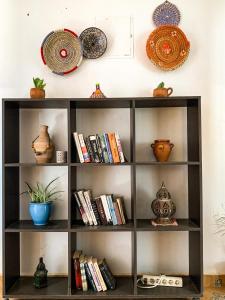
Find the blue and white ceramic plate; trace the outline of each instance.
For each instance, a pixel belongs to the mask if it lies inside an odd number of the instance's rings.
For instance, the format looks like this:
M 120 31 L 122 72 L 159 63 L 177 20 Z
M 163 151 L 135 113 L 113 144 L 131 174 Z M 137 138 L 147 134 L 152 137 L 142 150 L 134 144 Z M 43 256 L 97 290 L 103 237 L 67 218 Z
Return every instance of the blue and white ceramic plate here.
M 168 1 L 165 1 L 164 3 L 158 6 L 155 10 L 153 14 L 153 20 L 154 24 L 158 27 L 164 25 L 174 25 L 178 26 L 180 22 L 181 17 L 180 12 L 176 5 L 173 4 Z

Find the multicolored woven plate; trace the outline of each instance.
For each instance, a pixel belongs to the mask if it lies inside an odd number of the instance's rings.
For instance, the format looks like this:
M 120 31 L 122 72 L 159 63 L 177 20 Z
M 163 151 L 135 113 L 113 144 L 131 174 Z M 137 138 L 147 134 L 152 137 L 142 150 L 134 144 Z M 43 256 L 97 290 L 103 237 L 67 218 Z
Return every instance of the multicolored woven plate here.
M 187 58 L 190 50 L 190 43 L 187 39 L 183 31 L 176 26 L 168 25 L 164 25 L 166 26 L 161 26 L 154 30 L 150 35 L 147 41 L 146 47 L 146 51 L 149 58 L 155 65 L 161 69 L 166 71 L 173 70 L 177 68 L 183 64 Z
M 82 46 L 80 41 L 76 34 L 72 31 L 68 29 L 64 29 L 62 30 L 58 30 L 50 32 L 45 38 L 42 44 L 41 49 L 41 54 L 43 62 L 51 69 L 53 73 L 60 75 L 65 75 L 70 73 L 76 70 L 79 66 L 82 60 Z
M 105 52 L 107 48 L 107 38 L 104 32 L 98 28 L 94 27 L 91 27 L 86 29 L 81 33 L 79 37 L 81 41 L 83 48 L 83 56 L 86 58 L 91 59 L 95 59 L 101 57 Z
M 180 17 L 180 12 L 176 5 L 173 4 L 168 1 L 165 1 L 164 3 L 158 6 L 155 10 L 153 14 L 153 21 L 156 26 L 169 25 L 179 25 L 181 16 Z

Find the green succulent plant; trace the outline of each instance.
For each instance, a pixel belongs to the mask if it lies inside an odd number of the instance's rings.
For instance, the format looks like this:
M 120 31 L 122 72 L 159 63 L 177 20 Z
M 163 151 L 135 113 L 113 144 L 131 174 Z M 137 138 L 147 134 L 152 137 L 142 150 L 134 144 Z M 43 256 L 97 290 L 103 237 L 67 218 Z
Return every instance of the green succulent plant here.
M 44 79 L 37 78 L 33 78 L 33 82 L 36 89 L 37 88 L 44 90 L 44 89 L 46 85 L 44 82 Z
M 161 82 L 158 86 L 157 88 L 164 88 L 165 87 L 165 83 L 163 82 Z
M 64 191 L 56 191 L 55 188 L 57 187 L 50 188 L 53 183 L 54 182 L 59 178 L 57 177 L 51 181 L 45 186 L 39 183 L 37 183 L 35 187 L 32 187 L 29 183 L 25 182 L 25 185 L 26 183 L 28 189 L 20 194 L 27 194 L 30 198 L 32 203 L 46 203 L 58 199 L 53 196 L 55 196 L 59 193 L 61 193 Z

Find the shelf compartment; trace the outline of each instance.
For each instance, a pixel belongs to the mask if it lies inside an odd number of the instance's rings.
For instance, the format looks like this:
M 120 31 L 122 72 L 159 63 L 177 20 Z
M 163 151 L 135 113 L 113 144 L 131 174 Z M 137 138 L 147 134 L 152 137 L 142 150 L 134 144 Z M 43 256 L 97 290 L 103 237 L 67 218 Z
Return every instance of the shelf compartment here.
M 181 288 L 167 287 L 158 287 L 150 289 L 143 289 L 139 288 L 137 289 L 138 293 L 138 297 L 147 298 L 168 298 L 172 299 L 177 298 L 185 298 L 200 297 L 202 296 L 200 292 L 193 281 L 190 276 L 182 276 L 183 278 L 183 287 Z
M 153 226 L 150 219 L 138 219 L 137 222 L 137 231 L 200 231 L 200 227 L 195 223 L 191 220 L 187 219 L 177 219 L 178 225 L 179 226 Z
M 78 290 L 73 289 L 72 291 L 72 295 L 82 298 L 82 295 L 84 298 L 88 297 L 89 299 L 100 298 L 113 298 L 117 299 L 126 297 L 127 298 L 132 297 L 134 296 L 133 291 L 133 278 L 131 277 L 116 277 L 117 283 L 116 289 L 114 290 L 108 290 L 104 292 L 95 292 L 90 289 L 86 292 L 85 292 Z
M 165 107 L 197 107 L 200 99 L 200 97 L 196 96 L 192 96 L 194 97 L 174 97 L 164 98 L 166 97 L 160 98 L 151 97 L 145 98 L 135 98 L 135 107 L 138 108 L 146 108 Z
M 103 226 L 105 225 L 95 226 L 85 226 L 82 221 L 77 221 L 72 224 L 71 231 L 76 232 L 89 232 L 87 231 L 94 232 L 102 232 L 100 231 L 106 232 L 115 231 L 113 232 L 130 231 L 134 231 L 134 225 L 132 221 L 133 220 L 129 220 L 127 224 L 121 225 L 109 225 Z
M 76 99 L 76 101 L 72 100 L 70 101 L 71 108 L 93 109 L 97 109 L 97 108 L 101 109 L 112 108 L 128 108 L 132 107 L 132 100 L 129 98 L 126 99 L 122 98 L 107 98 L 107 100 L 103 99 L 98 99 L 97 101 L 89 98 L 84 98 L 82 99 Z
M 20 220 L 13 223 L 9 224 L 5 230 L 7 232 L 27 232 L 25 231 L 32 232 L 67 232 L 68 230 L 68 221 L 66 220 L 50 220 L 48 224 L 44 226 L 35 226 L 31 220 Z
M 4 295 L 4 298 L 13 298 L 32 299 L 30 298 L 34 299 L 41 298 L 39 299 L 52 298 L 56 299 L 58 298 L 62 298 L 68 295 L 68 278 L 66 277 L 48 277 L 48 287 L 40 289 L 35 288 L 33 285 L 33 280 L 34 280 L 33 276 L 25 276 L 17 279 L 15 283 L 13 284 L 11 288 L 6 291 L 6 295 Z

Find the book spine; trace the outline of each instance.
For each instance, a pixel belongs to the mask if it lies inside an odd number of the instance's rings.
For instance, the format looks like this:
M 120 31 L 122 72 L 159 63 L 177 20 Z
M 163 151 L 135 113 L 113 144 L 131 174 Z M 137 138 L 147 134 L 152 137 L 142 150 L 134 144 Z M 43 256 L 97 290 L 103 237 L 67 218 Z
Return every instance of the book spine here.
M 113 158 L 113 162 L 116 163 L 120 163 L 120 160 L 117 147 L 116 143 L 115 134 L 113 133 L 108 133 L 108 135 L 111 151 Z
M 85 164 L 86 163 L 90 162 L 90 158 L 88 153 L 87 148 L 85 143 L 83 134 L 79 134 L 78 136 L 79 138 L 81 149 L 83 156 Z
M 97 262 L 93 262 L 94 267 L 96 272 L 101 285 L 103 291 L 106 291 L 107 289 L 106 285 L 103 278 L 98 265 Z
M 94 162 L 94 158 L 92 149 L 89 138 L 88 136 L 86 139 L 85 137 L 85 143 L 87 147 L 87 150 L 89 154 L 90 160 L 92 162 Z
M 86 263 L 84 263 L 85 272 L 86 272 L 87 279 L 90 285 L 95 292 L 97 292 L 97 290 L 93 279 L 90 271 L 88 265 L 87 261 Z
M 105 163 L 109 163 L 110 162 L 109 159 L 106 145 L 105 141 L 104 134 L 100 134 L 99 136 L 102 150 L 103 158 Z
M 101 225 L 101 221 L 98 210 L 95 200 L 92 199 L 91 202 L 92 208 L 95 215 L 96 221 L 97 221 L 97 225 Z
M 81 163 L 84 163 L 84 159 L 83 154 L 81 148 L 81 146 L 79 140 L 78 133 L 76 132 L 74 132 L 73 135 L 77 150 L 79 158 Z
M 94 160 L 94 162 L 98 163 L 100 162 L 100 158 L 99 158 L 97 145 L 96 136 L 94 135 L 90 135 L 92 136 L 89 136 L 90 143 L 92 148 Z
M 88 224 L 88 220 L 84 209 L 79 198 L 78 194 L 75 192 L 74 191 L 74 196 L 76 200 L 78 209 L 79 209 L 82 219 L 85 225 L 86 225 Z
M 93 280 L 94 280 L 97 291 L 101 291 L 102 289 L 100 282 L 97 276 L 97 274 L 94 267 L 92 262 L 90 261 L 88 261 L 88 266 L 90 270 Z
M 107 200 L 110 211 L 111 216 L 113 224 L 113 225 L 117 225 L 117 220 L 115 212 L 114 205 L 113 207 L 112 195 L 107 195 Z
M 98 134 L 96 136 L 97 147 L 98 153 L 100 160 L 100 162 L 104 163 L 105 161 L 104 162 L 103 150 L 102 150 L 100 138 Z
M 92 221 L 93 219 L 93 224 L 96 225 L 97 225 L 97 221 L 95 217 L 95 215 L 93 211 L 93 209 L 91 203 L 91 194 L 90 190 L 86 191 L 85 190 L 84 195 L 85 199 L 90 213 L 91 215 Z
M 101 195 L 100 197 L 102 201 L 103 206 L 107 221 L 108 224 L 111 224 L 112 222 L 111 216 L 108 204 L 106 195 Z
M 82 285 L 82 289 L 83 291 L 87 291 L 88 289 L 87 281 L 86 276 L 84 265 L 84 263 L 82 262 L 80 262 L 80 269 L 81 275 Z
M 117 224 L 120 225 L 122 225 L 122 222 L 120 214 L 118 205 L 116 201 L 113 201 L 113 205 L 114 207 L 117 220 Z
M 117 198 L 116 201 L 118 205 L 120 216 L 121 216 L 122 224 L 126 224 L 125 217 L 124 218 L 123 208 L 121 202 L 122 201 L 121 198 Z
M 108 156 L 110 164 L 111 163 L 113 163 L 113 159 L 112 155 L 109 141 L 107 133 L 104 133 L 104 137 L 106 145 L 107 151 Z
M 79 258 L 75 258 L 77 259 L 74 259 L 74 263 L 75 279 L 76 289 L 82 289 L 82 283 L 81 274 L 80 267 Z
M 98 210 L 102 225 L 107 225 L 107 221 L 103 206 L 102 202 L 100 197 L 95 199 Z
M 99 268 L 101 272 L 103 278 L 108 288 L 112 290 L 113 289 L 115 289 L 116 285 L 116 281 L 107 265 L 106 266 L 106 262 L 103 261 L 100 265 L 99 263 Z
M 120 161 L 122 163 L 126 162 L 125 161 L 123 152 L 122 147 L 122 146 L 119 134 L 116 132 L 115 135 L 116 142 L 119 155 Z
M 82 205 L 85 211 L 88 221 L 89 225 L 93 225 L 93 221 L 90 214 L 87 204 L 85 200 L 85 198 L 83 192 L 84 191 L 78 191 L 78 195 Z

